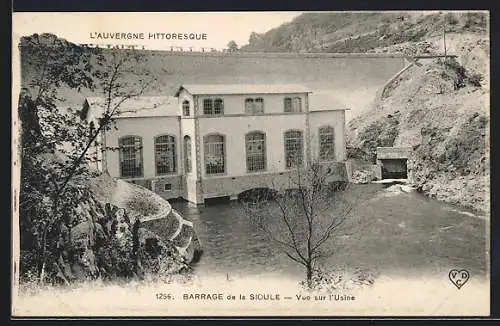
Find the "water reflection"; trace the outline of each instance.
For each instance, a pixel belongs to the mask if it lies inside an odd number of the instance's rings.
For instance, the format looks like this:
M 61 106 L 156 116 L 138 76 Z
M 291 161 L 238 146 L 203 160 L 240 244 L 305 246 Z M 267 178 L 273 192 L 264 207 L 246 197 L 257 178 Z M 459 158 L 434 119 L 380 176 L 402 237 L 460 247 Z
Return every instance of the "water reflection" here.
M 171 205 L 181 212 L 186 219 L 193 221 L 204 250 L 202 258 L 196 266 L 196 274 L 221 274 L 240 275 L 274 273 L 281 273 L 295 275 L 302 273 L 301 268 L 293 264 L 276 249 L 248 218 L 243 212 L 241 204 L 235 200 L 227 203 L 204 206 L 197 206 L 183 202 L 175 202 Z

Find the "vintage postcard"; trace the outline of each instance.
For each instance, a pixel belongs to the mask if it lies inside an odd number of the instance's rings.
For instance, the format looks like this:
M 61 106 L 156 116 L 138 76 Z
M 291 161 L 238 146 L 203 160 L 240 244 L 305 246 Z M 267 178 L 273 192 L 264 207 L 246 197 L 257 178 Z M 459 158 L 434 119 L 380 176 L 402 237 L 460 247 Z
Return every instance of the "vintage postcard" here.
M 490 139 L 489 11 L 382 11 L 378 12 L 221 12 L 93 13 L 75 12 L 13 13 L 12 165 L 13 187 L 12 317 L 147 316 L 488 316 L 490 312 Z

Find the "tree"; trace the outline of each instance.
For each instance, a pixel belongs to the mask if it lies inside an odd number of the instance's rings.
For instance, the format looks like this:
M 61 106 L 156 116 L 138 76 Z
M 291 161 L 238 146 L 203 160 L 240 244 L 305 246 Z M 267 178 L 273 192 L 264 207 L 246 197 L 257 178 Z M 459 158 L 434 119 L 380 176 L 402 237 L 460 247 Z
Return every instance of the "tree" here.
M 129 99 L 139 96 L 157 80 L 144 67 L 146 58 L 136 50 L 86 48 L 75 45 L 49 34 L 35 35 L 22 39 L 20 46 L 25 87 L 20 95 L 19 110 L 22 132 L 21 148 L 22 152 L 21 183 L 19 210 L 21 238 L 21 273 L 34 269 L 39 281 L 44 282 L 46 278 L 46 269 L 50 261 L 56 260 L 57 243 L 62 225 L 70 223 L 72 215 L 77 214 L 76 209 L 87 187 L 84 180 L 95 175 L 99 172 L 91 169 L 89 163 L 98 159 L 88 154 L 91 147 L 98 145 L 101 134 L 113 127 L 114 120 L 118 115 L 120 106 Z M 90 126 L 86 121 L 79 118 L 80 111 L 75 107 L 65 111 L 58 108 L 58 103 L 64 103 L 64 99 L 58 96 L 62 87 L 79 90 L 85 88 L 100 92 L 106 100 L 102 115 L 98 120 L 97 126 Z M 130 76 L 137 76 L 137 80 L 131 80 Z
M 322 263 L 337 252 L 346 249 L 341 247 L 341 240 L 343 236 L 352 235 L 360 231 L 362 226 L 356 218 L 350 214 L 358 203 L 360 195 L 348 190 L 345 182 L 329 182 L 330 174 L 327 167 L 314 163 L 309 163 L 307 168 L 297 168 L 290 173 L 288 180 L 288 184 L 276 187 L 282 189 L 271 195 L 259 196 L 245 203 L 244 208 L 245 214 L 254 221 L 260 230 L 291 260 L 304 268 L 306 281 L 309 288 L 313 287 L 313 275 L 322 271 Z
M 262 35 L 255 32 L 251 32 L 250 36 L 249 37 L 249 46 L 258 46 L 258 44 L 256 44 L 262 40 Z
M 228 45 L 227 45 L 229 53 L 230 52 L 236 52 L 238 51 L 238 47 L 237 43 L 233 40 L 231 40 L 232 41 L 229 41 Z

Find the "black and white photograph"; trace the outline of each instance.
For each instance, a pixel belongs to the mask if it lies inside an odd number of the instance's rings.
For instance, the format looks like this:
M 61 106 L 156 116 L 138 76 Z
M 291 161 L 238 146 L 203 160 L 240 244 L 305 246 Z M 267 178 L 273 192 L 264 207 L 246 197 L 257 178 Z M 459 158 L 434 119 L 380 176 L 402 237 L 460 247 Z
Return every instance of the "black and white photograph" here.
M 11 317 L 350 316 L 490 316 L 490 17 L 488 11 L 407 11 L 75 12 L 13 12 L 12 17 L 12 300 Z

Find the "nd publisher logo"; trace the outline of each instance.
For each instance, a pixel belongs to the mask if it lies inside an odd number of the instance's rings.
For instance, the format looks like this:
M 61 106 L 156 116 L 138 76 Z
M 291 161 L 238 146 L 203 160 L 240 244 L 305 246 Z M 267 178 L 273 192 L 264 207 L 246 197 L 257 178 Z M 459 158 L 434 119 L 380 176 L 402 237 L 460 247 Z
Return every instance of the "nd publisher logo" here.
M 449 278 L 452 283 L 459 289 L 469 280 L 470 276 L 469 272 L 466 270 L 461 270 L 451 269 L 449 273 Z

